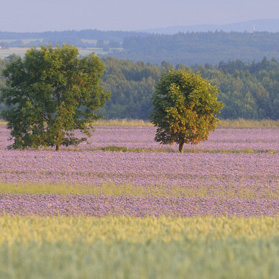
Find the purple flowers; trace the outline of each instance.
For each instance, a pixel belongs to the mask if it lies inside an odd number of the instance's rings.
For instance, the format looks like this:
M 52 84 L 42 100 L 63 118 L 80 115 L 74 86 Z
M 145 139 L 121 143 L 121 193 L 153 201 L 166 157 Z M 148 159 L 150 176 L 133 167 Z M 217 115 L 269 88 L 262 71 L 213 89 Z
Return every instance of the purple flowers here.
M 147 190 L 145 196 L 133 195 L 74 195 L 0 194 L 0 213 L 42 215 L 77 215 L 81 214 L 93 216 L 118 215 L 140 216 L 163 215 L 187 216 L 202 215 L 229 215 L 244 216 L 277 215 L 279 211 L 279 153 L 254 153 L 250 154 L 242 153 L 209 153 L 147 152 L 118 152 L 88 151 L 87 149 L 103 146 L 116 145 L 129 147 L 162 148 L 159 144 L 153 141 L 155 129 L 151 127 L 97 127 L 91 145 L 84 145 L 80 147 L 81 151 L 12 151 L 6 150 L 8 133 L 6 129 L 0 126 L 1 145 L 0 150 L 0 183 L 65 184 L 86 185 L 90 187 L 101 187 L 102 184 L 109 183 L 114 186 L 128 184 L 132 187 L 140 187 Z M 199 149 L 222 149 L 239 150 L 244 147 L 256 150 L 268 150 L 279 151 L 279 129 L 273 128 L 266 129 L 219 129 L 211 135 L 209 141 L 198 145 Z M 148 195 L 150 188 L 157 189 L 161 194 L 157 196 L 154 192 Z
M 23 215 L 42 215 L 46 216 L 53 215 L 81 215 L 101 217 L 110 215 L 115 216 L 130 216 L 135 217 L 158 216 L 162 215 L 187 217 L 194 216 L 222 216 L 224 215 L 242 217 L 267 215 L 276 216 L 279 212 L 279 200 L 269 200 L 261 199 L 249 200 L 234 198 L 193 198 L 185 197 L 181 198 L 177 197 L 139 197 L 117 196 L 66 195 L 51 195 L 19 194 L 15 195 L 9 194 L 1 194 L 0 199 L 0 213 Z

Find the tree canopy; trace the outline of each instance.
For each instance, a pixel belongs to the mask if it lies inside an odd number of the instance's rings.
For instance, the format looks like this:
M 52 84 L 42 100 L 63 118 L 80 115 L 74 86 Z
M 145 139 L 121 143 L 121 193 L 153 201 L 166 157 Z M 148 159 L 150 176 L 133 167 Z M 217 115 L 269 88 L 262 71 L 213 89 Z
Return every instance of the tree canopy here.
M 6 108 L 2 113 L 3 118 L 8 121 L 8 128 L 11 129 L 11 138 L 15 141 L 9 148 L 25 148 L 29 147 L 36 148 L 40 146 L 56 146 L 56 150 L 60 149 L 61 145 L 74 145 L 87 140 L 87 138 L 76 135 L 75 130 L 79 130 L 83 135 L 90 136 L 93 130 L 92 121 L 99 119 L 102 116 L 95 113 L 105 102 L 109 97 L 109 93 L 105 93 L 99 83 L 105 67 L 98 57 L 92 54 L 83 58 L 79 58 L 78 48 L 66 45 L 62 47 L 53 48 L 50 44 L 48 47 L 43 46 L 39 49 L 32 48 L 26 52 L 24 59 L 18 58 L 7 66 L 2 75 L 6 78 L 6 87 L 1 89 L 2 93 L 1 99 L 5 103 Z
M 179 151 L 183 152 L 184 143 L 189 143 L 196 144 L 208 138 L 209 132 L 215 129 L 218 121 L 217 115 L 222 107 L 222 103 L 217 100 L 218 91 L 217 87 L 213 86 L 199 75 L 186 70 L 171 71 L 163 75 L 157 85 L 154 93 L 152 97 L 154 107 L 154 111 L 151 115 L 151 121 L 157 128 L 155 140 L 163 144 L 171 144 L 175 143 L 179 144 Z

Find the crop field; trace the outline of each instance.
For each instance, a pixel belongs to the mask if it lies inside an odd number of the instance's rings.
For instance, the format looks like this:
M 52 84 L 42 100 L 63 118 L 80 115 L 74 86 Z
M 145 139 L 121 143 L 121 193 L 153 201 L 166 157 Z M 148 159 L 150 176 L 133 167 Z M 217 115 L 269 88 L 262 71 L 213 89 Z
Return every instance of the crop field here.
M 225 124 L 211 133 L 208 141 L 195 145 L 186 146 L 183 154 L 179 153 L 177 145 L 164 146 L 154 141 L 155 128 L 145 123 L 123 123 L 117 126 L 114 122 L 107 126 L 105 122 L 97 125 L 90 142 L 56 152 L 49 147 L 38 150 L 9 150 L 9 132 L 2 123 L 0 127 L 0 278 L 28 279 L 47 278 L 165 278 L 222 279 L 261 278 L 272 279 L 278 278 L 279 244 L 279 127 L 246 127 L 229 128 Z
M 0 49 L 0 58 L 3 59 L 13 54 L 23 57 L 28 49 L 29 48 L 12 47 L 14 48 L 10 48 L 4 49 L 6 48 Z
M 3 59 L 13 54 L 17 55 L 23 58 L 26 52 L 29 48 L 25 47 L 12 47 L 10 48 L 6 48 L 0 49 L 0 59 Z M 79 52 L 81 56 L 86 56 L 93 52 L 97 55 L 103 55 L 109 53 L 104 51 L 100 48 L 81 48 L 80 47 Z M 119 51 L 121 51 L 121 49 L 116 49 Z

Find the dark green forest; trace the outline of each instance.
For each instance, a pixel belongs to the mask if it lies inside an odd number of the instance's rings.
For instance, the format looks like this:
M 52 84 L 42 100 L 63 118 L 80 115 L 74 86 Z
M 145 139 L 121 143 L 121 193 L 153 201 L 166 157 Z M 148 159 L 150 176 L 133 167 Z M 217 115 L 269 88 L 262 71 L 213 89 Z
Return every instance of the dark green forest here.
M 201 66 L 194 66 L 190 69 L 195 72 L 200 72 L 202 76 L 212 84 L 218 86 L 220 90 L 219 99 L 225 105 L 220 115 L 222 119 L 235 119 L 239 118 L 252 119 L 279 119 L 279 62 L 274 59 L 269 60 L 265 57 L 261 62 L 255 63 L 245 63 L 239 60 L 228 62 L 221 62 L 216 66 L 212 66 L 208 64 Z M 170 70 L 174 67 L 166 62 L 162 62 L 160 66 L 148 64 L 141 62 L 134 63 L 127 60 L 120 60 L 113 58 L 107 58 L 103 60 L 106 68 L 103 78 L 103 86 L 112 93 L 112 97 L 106 104 L 102 111 L 106 119 L 117 118 L 142 119 L 147 120 L 152 109 L 152 105 L 150 97 L 161 74 Z M 179 63 L 175 68 L 178 69 L 187 67 Z
M 202 76 L 212 84 L 218 86 L 220 90 L 219 99 L 225 105 L 220 115 L 221 119 L 235 119 L 239 118 L 250 119 L 268 119 L 279 120 L 279 62 L 275 59 L 269 59 L 265 58 L 258 62 L 246 63 L 242 61 L 238 60 L 227 62 L 220 62 L 216 67 L 209 64 L 192 66 L 190 69 L 194 72 L 200 72 Z M 106 67 L 102 80 L 102 84 L 106 91 L 111 91 L 111 98 L 106 104 L 101 111 L 107 119 L 125 118 L 130 119 L 139 119 L 148 120 L 152 108 L 151 95 L 161 75 L 173 68 L 179 69 L 187 67 L 179 63 L 175 68 L 169 63 L 163 62 L 159 65 L 148 64 L 141 62 L 135 62 L 108 57 L 102 59 Z M 0 60 L 0 71 L 15 57 L 11 55 L 10 59 Z M 4 86 L 4 80 L 0 77 L 0 84 Z M 2 104 L 0 109 L 4 109 Z
M 15 56 L 11 56 L 7 59 L 0 59 L 0 89 L 3 86 L 5 86 L 5 81 L 1 74 L 2 71 L 7 65 L 9 63 L 15 58 Z M 1 111 L 4 107 L 4 106 L 0 101 L 0 113 Z
M 181 63 L 187 65 L 204 64 L 208 63 L 216 66 L 221 61 L 229 61 L 240 60 L 246 62 L 259 61 L 265 57 L 269 59 L 275 58 L 279 60 L 279 33 L 258 32 L 252 33 L 248 33 L 232 32 L 228 33 L 220 31 L 216 32 L 184 33 L 180 33 L 173 35 L 162 35 L 154 34 L 143 36 L 130 36 L 125 38 L 123 42 L 123 51 L 114 54 L 115 58 L 128 59 L 134 61 L 142 61 L 146 63 L 159 64 L 164 60 L 174 65 Z

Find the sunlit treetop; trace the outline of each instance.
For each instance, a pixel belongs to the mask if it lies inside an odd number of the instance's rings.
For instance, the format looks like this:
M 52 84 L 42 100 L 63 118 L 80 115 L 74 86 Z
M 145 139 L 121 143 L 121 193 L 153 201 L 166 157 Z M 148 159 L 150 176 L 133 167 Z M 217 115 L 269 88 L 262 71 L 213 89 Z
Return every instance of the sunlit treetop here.
M 151 116 L 151 121 L 157 128 L 155 140 L 163 144 L 171 144 L 175 143 L 179 144 L 179 151 L 183 152 L 184 143 L 190 143 L 195 144 L 208 139 L 209 132 L 214 130 L 218 122 L 217 114 L 224 105 L 217 100 L 218 92 L 218 88 L 213 86 L 199 75 L 186 70 L 181 70 L 175 71 L 173 70 L 163 75 L 157 85 L 154 93 L 152 97 L 154 110 Z

